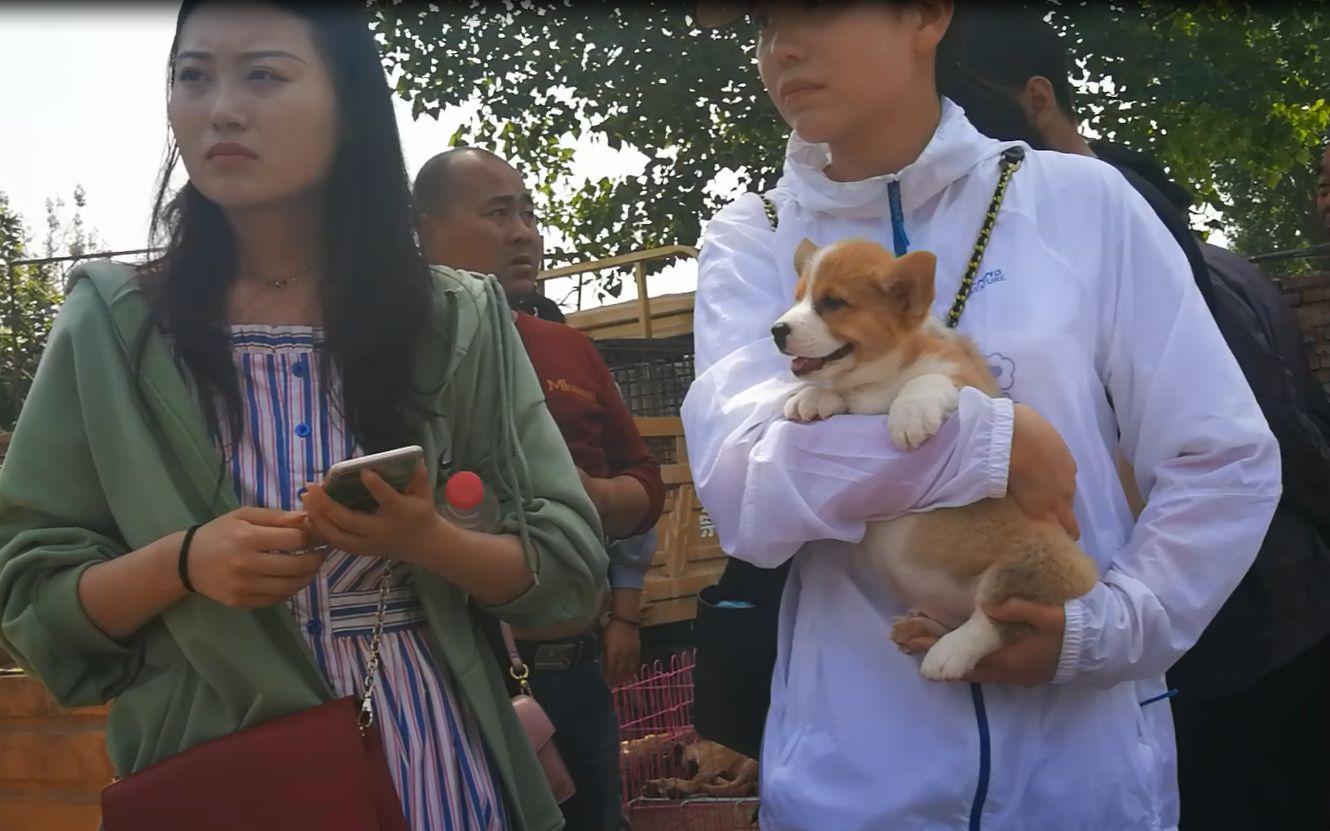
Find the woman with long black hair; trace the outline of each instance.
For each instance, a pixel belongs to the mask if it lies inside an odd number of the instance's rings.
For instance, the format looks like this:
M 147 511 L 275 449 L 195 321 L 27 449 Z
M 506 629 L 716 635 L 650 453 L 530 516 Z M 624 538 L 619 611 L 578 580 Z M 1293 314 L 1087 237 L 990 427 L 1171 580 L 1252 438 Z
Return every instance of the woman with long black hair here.
M 67 707 L 113 701 L 106 736 L 113 766 L 124 777 L 213 739 L 374 687 L 374 721 L 401 806 L 415 831 L 557 828 L 560 815 L 472 619 L 472 602 L 523 626 L 592 619 L 606 566 L 598 520 L 552 419 L 494 281 L 426 266 L 415 244 L 411 201 L 387 83 L 363 10 L 348 4 L 190 2 L 181 8 L 170 61 L 169 120 L 174 141 L 155 214 L 166 252 L 144 267 L 94 262 L 78 269 L 0 473 L 0 642 Z M 412 444 L 427 451 L 410 485 L 401 494 L 371 473 L 363 479 L 380 507 L 371 514 L 340 506 L 317 482 L 339 460 Z M 500 500 L 500 524 L 493 534 L 460 528 L 435 510 L 449 472 L 475 470 Z M 189 181 L 167 200 L 174 162 L 182 161 Z

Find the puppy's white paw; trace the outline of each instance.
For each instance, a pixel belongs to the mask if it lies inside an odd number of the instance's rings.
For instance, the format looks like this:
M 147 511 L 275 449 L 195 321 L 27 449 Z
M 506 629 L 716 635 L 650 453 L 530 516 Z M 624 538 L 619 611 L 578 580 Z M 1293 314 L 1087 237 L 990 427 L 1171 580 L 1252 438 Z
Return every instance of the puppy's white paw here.
M 809 385 L 801 388 L 786 401 L 784 412 L 787 419 L 798 422 L 809 422 L 824 419 L 847 412 L 846 402 L 839 394 L 823 388 Z
M 922 377 L 911 382 L 899 395 L 890 409 L 888 421 L 889 432 L 894 445 L 905 450 L 915 449 L 937 433 L 947 416 L 957 409 L 959 395 L 955 385 L 944 375 Z
M 937 681 L 954 681 L 959 680 L 969 673 L 983 656 L 989 651 L 986 644 L 979 643 L 962 630 L 958 629 L 944 636 L 929 649 L 921 665 L 921 674 L 927 679 Z
M 980 610 L 976 610 L 967 621 L 955 630 L 945 635 L 930 648 L 921 665 L 921 674 L 926 678 L 937 681 L 953 681 L 960 680 L 971 671 L 980 660 L 1000 647 L 1002 642 L 1001 634 L 992 621 Z

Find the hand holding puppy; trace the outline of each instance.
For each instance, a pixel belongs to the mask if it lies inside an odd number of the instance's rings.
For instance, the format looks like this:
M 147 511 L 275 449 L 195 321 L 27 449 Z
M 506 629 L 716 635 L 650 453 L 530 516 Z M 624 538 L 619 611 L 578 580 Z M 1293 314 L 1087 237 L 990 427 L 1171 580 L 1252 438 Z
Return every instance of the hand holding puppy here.
M 1026 687 L 1040 686 L 1051 682 L 1056 672 L 1060 658 L 1065 626 L 1064 606 L 1039 604 L 1020 599 L 1011 599 L 985 608 L 984 613 L 992 620 L 1025 625 L 1029 628 L 1029 634 L 1006 644 L 980 659 L 973 669 L 960 680 L 973 683 L 990 684 L 1005 684 Z M 904 652 L 924 654 L 938 641 L 936 637 L 921 636 L 910 639 L 901 645 Z

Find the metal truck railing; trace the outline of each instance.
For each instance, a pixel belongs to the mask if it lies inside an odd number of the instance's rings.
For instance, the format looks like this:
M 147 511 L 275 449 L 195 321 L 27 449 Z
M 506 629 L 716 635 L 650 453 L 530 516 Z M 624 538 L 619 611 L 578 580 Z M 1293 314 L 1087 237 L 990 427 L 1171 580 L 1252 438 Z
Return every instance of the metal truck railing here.
M 638 311 L 641 336 L 647 338 L 653 337 L 651 303 L 647 282 L 646 264 L 654 261 L 681 257 L 696 258 L 699 251 L 694 246 L 670 245 L 613 257 L 568 265 L 544 271 L 537 279 L 541 284 L 554 279 L 585 275 L 610 269 L 619 269 L 631 266 L 633 270 L 633 277 L 637 292 L 636 302 Z M 580 278 L 577 285 L 577 310 L 581 312 L 581 294 L 585 281 Z

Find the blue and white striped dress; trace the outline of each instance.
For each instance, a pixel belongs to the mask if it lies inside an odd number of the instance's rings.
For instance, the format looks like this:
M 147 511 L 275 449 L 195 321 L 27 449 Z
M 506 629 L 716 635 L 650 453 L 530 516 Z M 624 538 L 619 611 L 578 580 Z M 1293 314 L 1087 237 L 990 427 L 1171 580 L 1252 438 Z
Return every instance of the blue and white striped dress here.
M 391 590 L 381 646 L 380 674 L 375 694 L 376 717 L 396 787 L 412 831 L 503 831 L 507 826 L 499 787 L 479 732 L 436 662 L 426 637 L 426 620 L 415 591 L 410 567 L 399 563 L 391 568 Z M 320 379 L 321 331 L 310 326 L 232 326 L 232 349 L 244 404 L 244 431 L 233 438 L 223 417 L 219 445 L 230 447 L 230 472 L 241 504 L 283 509 L 299 509 L 303 483 L 321 480 L 325 471 L 338 461 L 358 455 L 354 440 L 344 428 L 335 381 L 326 390 Z M 331 687 L 340 696 L 361 694 L 384 561 L 335 551 L 311 586 L 291 599 L 293 613 Z

